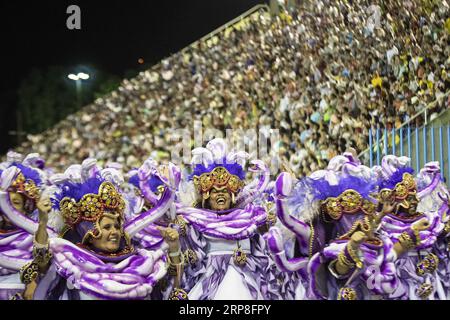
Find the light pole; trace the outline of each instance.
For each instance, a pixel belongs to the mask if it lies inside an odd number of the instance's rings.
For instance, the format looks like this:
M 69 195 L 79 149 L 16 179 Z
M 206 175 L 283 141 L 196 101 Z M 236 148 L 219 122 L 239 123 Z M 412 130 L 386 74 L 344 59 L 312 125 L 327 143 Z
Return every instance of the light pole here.
M 82 82 L 83 80 L 87 80 L 90 78 L 89 74 L 88 74 L 81 72 L 77 74 L 69 74 L 68 77 L 71 80 L 75 81 L 76 86 L 77 102 L 79 108 L 83 107 L 82 106 L 81 95 L 82 97 Z

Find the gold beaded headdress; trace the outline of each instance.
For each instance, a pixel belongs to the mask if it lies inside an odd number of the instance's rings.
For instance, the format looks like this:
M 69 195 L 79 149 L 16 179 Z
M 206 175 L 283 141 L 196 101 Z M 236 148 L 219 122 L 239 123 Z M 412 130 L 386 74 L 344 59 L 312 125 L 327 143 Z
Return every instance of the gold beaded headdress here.
M 321 203 L 321 209 L 322 213 L 325 213 L 334 220 L 339 220 L 343 214 L 353 214 L 361 211 L 368 215 L 373 214 L 376 209 L 374 203 L 366 199 L 358 192 L 352 189 L 348 189 L 343 192 L 337 197 L 330 197 L 325 200 Z
M 40 195 L 40 191 L 35 182 L 31 179 L 26 179 L 22 172 L 20 172 L 12 183 L 8 189 L 8 191 L 12 192 L 16 192 L 22 194 L 36 202 Z
M 113 211 L 120 214 L 122 217 L 125 207 L 125 203 L 122 197 L 111 182 L 104 182 L 99 186 L 98 194 L 91 193 L 85 194 L 77 203 L 73 198 L 65 197 L 59 202 L 59 207 L 65 221 L 70 226 L 75 225 L 82 221 L 88 221 L 93 222 L 103 215 L 104 211 Z
M 397 200 L 402 200 L 406 199 L 408 195 L 412 194 L 416 194 L 416 184 L 413 176 L 409 173 L 405 172 L 402 177 L 402 181 L 398 182 L 393 189 L 385 188 L 381 189 L 380 194 L 380 198 L 385 199 L 391 197 L 395 198 Z
M 197 189 L 199 193 L 205 195 L 209 195 L 209 191 L 214 187 L 220 188 L 226 186 L 228 190 L 234 194 L 240 191 L 240 189 L 244 186 L 244 182 L 236 175 L 231 174 L 226 168 L 222 166 L 217 166 L 212 171 L 204 173 L 199 176 L 194 174 L 193 179 L 194 185 Z

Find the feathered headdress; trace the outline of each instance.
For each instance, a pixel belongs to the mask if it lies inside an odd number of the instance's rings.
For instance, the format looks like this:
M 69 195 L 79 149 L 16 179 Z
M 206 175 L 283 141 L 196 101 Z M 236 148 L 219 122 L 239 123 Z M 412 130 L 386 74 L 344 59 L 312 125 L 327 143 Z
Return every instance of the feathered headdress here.
M 397 200 L 404 200 L 408 195 L 417 193 L 417 187 L 414 178 L 414 169 L 409 166 L 410 158 L 406 157 L 397 157 L 393 155 L 389 155 L 384 157 L 383 158 L 381 167 L 375 167 L 373 170 L 377 172 L 380 179 L 379 184 L 380 194 L 382 197 L 387 196 L 393 197 Z
M 126 207 L 126 201 L 121 192 L 119 185 L 124 181 L 120 171 L 113 168 L 108 168 L 102 169 L 97 166 L 95 159 L 87 159 L 80 165 L 75 165 L 70 167 L 62 174 L 58 174 L 51 177 L 52 182 L 59 188 L 52 196 L 53 209 L 58 210 L 65 224 L 65 230 L 62 232 L 68 234 L 71 241 L 75 243 L 84 242 L 87 235 L 95 233 L 96 225 L 100 218 L 106 213 L 116 215 L 123 221 Z
M 317 171 L 309 176 L 298 181 L 291 195 L 288 200 L 288 204 L 293 212 L 300 214 L 305 221 L 310 221 L 316 216 L 321 213 L 334 220 L 339 220 L 343 214 L 353 214 L 359 212 L 370 214 L 376 210 L 375 205 L 370 195 L 376 191 L 377 181 L 370 173 L 370 169 L 362 165 L 349 154 L 342 155 L 331 159 L 327 169 Z
M 245 174 L 244 168 L 246 160 L 249 155 L 245 152 L 228 152 L 225 140 L 217 138 L 209 142 L 205 148 L 197 148 L 192 151 L 193 156 L 192 163 L 192 173 L 189 177 L 193 182 L 198 193 L 201 194 L 204 200 L 208 199 L 210 190 L 214 187 L 225 187 L 234 195 L 241 191 L 244 186 Z
M 27 155 L 22 161 L 22 155 L 14 152 L 9 152 L 7 156 L 7 161 L 3 164 L 5 169 L 0 172 L 2 185 L 7 186 L 6 191 L 22 194 L 25 198 L 25 210 L 30 213 L 35 210 L 37 201 L 40 198 L 41 190 L 45 185 L 45 179 L 46 181 L 45 173 L 40 168 L 40 166 L 44 161 L 35 153 Z

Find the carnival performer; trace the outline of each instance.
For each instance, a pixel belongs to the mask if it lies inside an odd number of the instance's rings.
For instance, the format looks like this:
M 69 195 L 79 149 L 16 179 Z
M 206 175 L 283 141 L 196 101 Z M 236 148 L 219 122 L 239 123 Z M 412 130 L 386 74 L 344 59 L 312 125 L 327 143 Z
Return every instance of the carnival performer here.
M 444 226 L 442 231 L 437 238 L 432 251 L 438 257 L 437 277 L 436 288 L 433 295 L 434 299 L 445 300 L 449 300 L 450 298 L 450 240 L 449 238 L 450 234 L 450 198 L 449 191 L 445 183 L 441 182 L 440 185 L 434 193 L 433 197 L 438 201 L 437 197 L 443 201 L 438 211 L 441 218 L 441 222 Z
M 132 215 L 126 219 L 131 219 L 152 208 L 157 204 L 165 189 L 164 179 L 167 179 L 168 168 L 164 165 L 159 165 L 152 158 L 148 158 L 139 169 L 134 169 L 127 173 L 130 191 L 127 197 L 131 206 L 133 206 L 132 210 L 127 210 Z M 176 209 L 173 202 L 170 208 L 158 221 L 147 226 L 136 234 L 135 237 L 140 246 L 149 249 L 155 249 L 160 247 L 164 242 L 159 230 L 161 226 L 167 227 L 176 217 Z
M 289 288 L 290 280 L 278 271 L 268 255 L 266 244 L 261 234 L 268 223 L 274 223 L 268 216 L 265 208 L 254 204 L 267 187 L 270 179 L 269 172 L 265 165 L 259 160 L 250 161 L 253 166 L 250 170 L 258 174 L 254 181 L 245 186 L 245 165 L 249 155 L 242 151 L 228 151 L 227 143 L 222 139 L 213 139 L 203 148 L 197 148 L 192 151 L 192 174 L 180 185 L 179 194 L 180 203 L 177 203 L 177 218 L 176 223 L 179 227 L 181 245 L 184 251 L 186 264 L 184 279 L 185 287 L 189 293 L 189 299 L 200 300 L 242 299 L 243 300 L 292 298 Z
M 395 199 L 395 206 L 383 219 L 380 230 L 395 242 L 404 241 L 411 250 L 396 261 L 398 276 L 401 283 L 390 296 L 391 299 L 406 299 L 410 300 L 427 299 L 446 299 L 447 294 L 442 282 L 446 272 L 446 259 L 445 254 L 439 253 L 437 242 L 444 230 L 448 204 L 446 200 L 448 196 L 447 188 L 441 179 L 439 164 L 435 162 L 427 163 L 414 180 L 414 171 L 409 165 L 410 159 L 406 157 L 397 157 L 389 154 L 382 159 L 382 165 L 373 168 L 380 178 L 379 188 L 380 197 Z M 429 221 L 429 227 L 425 230 L 417 230 L 412 233 L 408 232 L 413 224 L 424 217 Z M 444 264 L 440 263 L 444 257 Z
M 97 299 L 151 299 L 155 284 L 167 275 L 167 264 L 180 266 L 182 261 L 179 252 L 178 234 L 175 229 L 165 228 L 160 230 L 168 245 L 168 255 L 164 247 L 154 251 L 140 248 L 133 243 L 133 236 L 155 220 L 161 217 L 169 207 L 175 196 L 175 190 L 179 180 L 179 170 L 174 166 L 170 165 L 170 174 L 164 194 L 154 208 L 129 221 L 125 221 L 124 211 L 127 206 L 125 199 L 114 180 L 117 170 L 107 169 L 99 170 L 94 159 L 86 159 L 83 164 L 69 167 L 64 174 L 55 175 L 51 179 L 58 189 L 51 198 L 42 196 L 37 205 L 39 212 L 39 223 L 33 221 L 16 210 L 9 201 L 5 191 L 0 191 L 0 206 L 9 219 L 30 233 L 35 235 L 33 243 L 33 260 L 25 265 L 21 271 L 21 280 L 27 285 L 23 295 L 23 299 L 54 299 L 58 300 Z M 53 203 L 53 210 L 58 212 L 63 223 L 60 229 L 48 227 L 48 214 L 52 209 Z M 9 181 L 2 181 L 3 186 L 9 186 L 16 178 L 16 173 L 8 168 Z
M 0 181 L 2 186 L 4 185 L 5 194 L 6 198 L 15 209 L 17 211 L 33 220 L 37 219 L 36 205 L 42 193 L 42 188 L 45 187 L 46 179 L 44 172 L 41 170 L 43 161 L 38 154 L 29 154 L 23 159 L 22 155 L 12 152 L 8 152 L 6 162 L 1 164 L 0 175 Z M 0 299 L 4 300 L 9 299 L 13 299 L 24 290 L 25 286 L 20 280 L 19 272 L 21 267 L 32 260 L 33 238 L 27 231 L 21 228 L 13 222 L 0 210 Z M 6 186 L 6 182 L 9 178 L 7 173 L 13 171 L 16 173 L 10 184 Z
M 292 178 L 288 173 L 282 173 L 276 181 L 276 200 L 278 216 L 281 222 L 295 234 L 297 239 L 297 256 L 289 259 L 283 251 L 282 239 L 275 227 L 271 229 L 268 238 L 268 242 L 275 260 L 281 269 L 300 272 L 303 280 L 297 285 L 305 287 L 303 299 L 334 299 L 345 300 L 386 298 L 395 289 L 398 282 L 394 263 L 398 256 L 407 251 L 407 246 L 403 243 L 394 244 L 389 237 L 384 236 L 377 231 L 383 215 L 391 210 L 393 202 L 388 199 L 378 203 L 370 196 L 377 191 L 377 181 L 369 168 L 362 165 L 350 152 L 332 159 L 326 169 L 317 171 L 297 182 L 294 188 Z M 423 220 L 417 228 L 422 228 Z
M 164 165 L 159 165 L 152 158 L 148 158 L 139 169 L 134 169 L 127 173 L 128 180 L 128 184 L 122 184 L 123 189 L 128 190 L 126 197 L 130 206 L 126 220 L 133 219 L 154 207 L 164 193 L 165 188 L 164 179 L 167 179 L 168 173 L 168 167 Z M 162 217 L 147 226 L 135 234 L 134 238 L 137 246 L 149 250 L 157 250 L 166 244 L 160 230 L 163 228 L 172 227 L 176 216 L 176 209 L 173 202 L 170 207 Z M 153 299 L 160 299 L 164 300 L 168 299 L 181 300 L 187 299 L 187 295 L 184 290 L 179 289 L 173 292 L 173 286 L 179 287 L 182 274 L 173 268 L 169 268 L 169 274 L 175 277 L 171 284 L 166 281 L 160 281 L 155 291 L 160 295 L 153 294 Z

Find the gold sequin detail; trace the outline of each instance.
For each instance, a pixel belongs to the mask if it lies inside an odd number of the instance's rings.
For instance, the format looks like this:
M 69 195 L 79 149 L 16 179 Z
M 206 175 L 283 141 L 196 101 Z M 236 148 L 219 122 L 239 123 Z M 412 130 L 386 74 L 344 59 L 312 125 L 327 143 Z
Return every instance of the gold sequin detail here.
M 194 176 L 193 179 L 194 184 L 200 193 L 206 193 L 210 191 L 214 186 L 219 187 L 227 186 L 228 190 L 234 193 L 236 193 L 244 186 L 244 182 L 237 176 L 230 173 L 225 167 L 220 166 L 215 168 L 209 173 L 205 173 L 199 176 Z
M 343 214 L 352 214 L 360 211 L 361 210 L 366 214 L 372 214 L 375 210 L 375 204 L 363 198 L 360 193 L 352 189 L 348 189 L 341 194 L 337 197 L 330 197 L 323 201 L 321 206 L 321 210 L 330 217 L 335 220 L 339 220 Z
M 100 186 L 98 194 L 87 194 L 83 196 L 81 200 L 77 202 L 72 198 L 66 197 L 62 199 L 59 205 L 63 216 L 68 225 L 73 225 L 79 223 L 81 220 L 94 222 L 102 215 L 105 210 L 115 211 L 122 215 L 125 208 L 125 203 L 123 198 L 117 191 L 113 184 L 109 182 L 103 182 Z
M 357 295 L 356 290 L 350 287 L 344 287 L 340 289 L 338 293 L 338 300 L 357 300 Z

